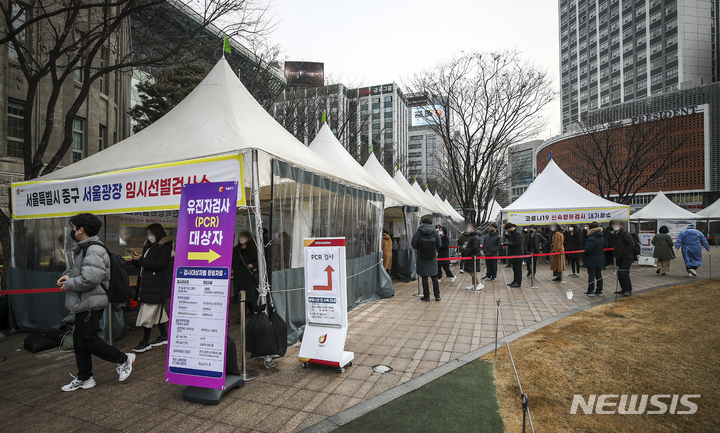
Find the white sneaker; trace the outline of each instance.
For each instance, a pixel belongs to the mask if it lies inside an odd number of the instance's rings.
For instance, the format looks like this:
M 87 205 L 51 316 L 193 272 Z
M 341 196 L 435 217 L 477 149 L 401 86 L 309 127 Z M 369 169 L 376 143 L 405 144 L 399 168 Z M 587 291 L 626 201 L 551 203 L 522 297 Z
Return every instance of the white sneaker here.
M 691 272 L 692 276 L 697 277 L 698 275 L 695 269 L 690 269 L 690 274 Z
M 133 353 L 126 353 L 127 359 L 123 364 L 119 364 L 116 370 L 119 375 L 119 381 L 123 381 L 127 379 L 132 372 L 133 364 L 137 356 Z
M 466 287 L 466 290 L 471 291 L 475 290 L 475 285 L 470 285 L 472 286 Z
M 438 278 L 438 283 L 441 283 L 442 281 L 442 280 Z
M 689 277 L 693 277 L 693 274 L 690 272 L 689 271 L 687 276 Z
M 449 281 L 449 283 L 451 283 L 455 282 L 456 278 L 457 277 L 451 277 Z
M 459 273 L 461 274 L 465 273 L 464 270 L 460 269 Z
M 61 387 L 61 391 L 69 392 L 74 391 L 78 389 L 90 389 L 96 386 L 96 383 L 93 377 L 90 378 L 84 381 L 81 380 L 76 377 L 71 375 L 75 379 L 69 384 Z

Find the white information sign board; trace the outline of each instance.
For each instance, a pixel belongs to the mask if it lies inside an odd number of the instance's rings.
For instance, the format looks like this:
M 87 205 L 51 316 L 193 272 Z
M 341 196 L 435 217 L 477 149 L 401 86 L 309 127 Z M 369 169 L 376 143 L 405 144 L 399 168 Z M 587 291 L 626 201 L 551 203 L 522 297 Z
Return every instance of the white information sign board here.
M 305 289 L 306 325 L 299 355 L 300 360 L 306 367 L 310 363 L 339 367 L 343 372 L 345 366 L 350 364 L 354 357 L 353 353 L 344 351 L 348 323 L 347 316 L 347 292 L 345 238 L 316 238 L 314 239 L 305 239 Z

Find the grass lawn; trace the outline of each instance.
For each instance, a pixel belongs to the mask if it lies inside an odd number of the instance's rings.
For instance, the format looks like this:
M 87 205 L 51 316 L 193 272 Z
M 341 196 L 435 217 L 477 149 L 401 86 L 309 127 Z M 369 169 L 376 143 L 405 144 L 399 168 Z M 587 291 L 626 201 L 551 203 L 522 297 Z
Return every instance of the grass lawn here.
M 520 338 L 510 344 L 524 390 L 528 397 L 535 430 L 553 432 L 622 432 L 633 431 L 656 432 L 699 432 L 720 431 L 720 279 L 685 284 L 656 290 L 592 308 L 561 320 Z M 581 394 L 587 399 L 590 394 L 608 394 L 669 395 L 700 394 L 701 398 L 692 400 L 699 407 L 694 415 L 669 414 L 655 415 L 586 414 L 579 408 L 576 415 L 569 414 L 574 394 Z M 522 414 L 518 388 L 506 347 L 501 347 L 496 358 L 492 353 L 481 358 L 494 364 L 499 405 L 506 431 L 521 431 Z M 649 406 L 648 410 L 656 410 L 655 406 Z M 676 410 L 687 410 L 683 405 Z M 670 398 L 664 400 L 669 406 Z
M 503 432 L 503 424 L 499 414 L 491 362 L 475 361 L 456 370 L 434 381 L 412 393 L 391 402 L 341 427 L 334 431 L 343 433 L 360 432 L 372 432 L 377 433 L 388 432 L 441 432 L 445 433 L 458 432 Z

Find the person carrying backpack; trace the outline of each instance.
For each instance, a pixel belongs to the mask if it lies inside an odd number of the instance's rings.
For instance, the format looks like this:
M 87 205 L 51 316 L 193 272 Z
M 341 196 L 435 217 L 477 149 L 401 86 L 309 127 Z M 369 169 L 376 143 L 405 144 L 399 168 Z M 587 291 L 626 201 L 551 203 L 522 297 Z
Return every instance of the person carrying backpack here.
M 69 385 L 62 386 L 62 390 L 67 392 L 79 389 L 89 389 L 96 386 L 92 369 L 92 354 L 106 361 L 116 363 L 120 381 L 126 380 L 131 373 L 136 354 L 122 352 L 114 346 L 110 346 L 98 335 L 100 331 L 100 320 L 108 303 L 107 289 L 110 285 L 110 273 L 111 261 L 109 255 L 97 236 L 103 223 L 95 216 L 88 213 L 82 213 L 70 218 L 71 229 L 71 237 L 76 243 L 72 249 L 74 258 L 72 267 L 56 282 L 66 292 L 65 307 L 75 315 L 75 328 L 73 334 L 73 342 L 78 374 Z
M 430 301 L 428 277 L 432 279 L 433 287 L 433 291 L 436 301 L 441 300 L 437 275 L 438 270 L 437 251 L 441 246 L 440 236 L 432 226 L 432 221 L 429 217 L 422 220 L 422 224 L 417 230 L 412 239 L 411 244 L 413 248 L 417 250 L 417 274 L 422 278 L 423 294 L 422 301 Z
M 617 278 L 620 285 L 620 289 L 614 293 L 626 296 L 631 296 L 632 292 L 632 285 L 630 277 L 630 269 L 633 262 L 637 260 L 636 251 L 638 246 L 632 235 L 626 230 L 624 221 L 613 221 L 611 224 L 615 233 L 614 254 L 617 265 Z
M 164 304 L 166 295 L 169 291 L 169 283 L 168 272 L 173 273 L 169 268 L 172 251 L 172 238 L 168 237 L 162 225 L 154 222 L 146 228 L 147 241 L 144 245 L 142 255 L 134 251 L 131 255 L 133 265 L 139 269 L 136 300 L 141 304 L 137 315 L 136 326 L 143 328 L 143 340 L 132 351 L 140 353 L 162 345 L 167 345 L 167 331 L 169 319 Z M 149 342 L 152 329 L 156 324 L 161 334 L 156 340 Z

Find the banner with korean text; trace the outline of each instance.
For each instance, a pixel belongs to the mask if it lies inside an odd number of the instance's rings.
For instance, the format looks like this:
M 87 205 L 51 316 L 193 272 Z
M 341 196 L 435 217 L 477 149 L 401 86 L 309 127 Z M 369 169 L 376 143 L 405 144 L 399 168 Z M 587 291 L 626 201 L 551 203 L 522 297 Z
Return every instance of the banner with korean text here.
M 83 212 L 102 214 L 126 213 L 155 210 L 179 210 L 181 192 L 185 184 L 237 181 L 242 185 L 243 177 L 242 154 L 229 156 L 206 158 L 118 171 L 74 179 L 53 181 L 34 181 L 14 183 L 11 190 L 13 219 L 24 219 L 70 216 Z M 244 188 L 237 188 L 236 207 L 245 205 Z
M 562 224 L 583 223 L 587 223 L 595 221 L 599 223 L 606 222 L 613 220 L 629 220 L 629 209 L 626 205 L 615 208 L 592 209 L 578 210 L 547 210 L 515 212 L 508 212 L 508 221 L 515 224 L 522 225 L 538 224 L 543 225 L 554 223 Z
M 227 324 L 236 210 L 234 204 L 238 182 L 220 182 L 187 185 L 183 188 L 182 201 L 179 214 L 172 297 L 171 301 L 166 370 L 166 382 L 215 389 L 222 389 L 225 383 Z

